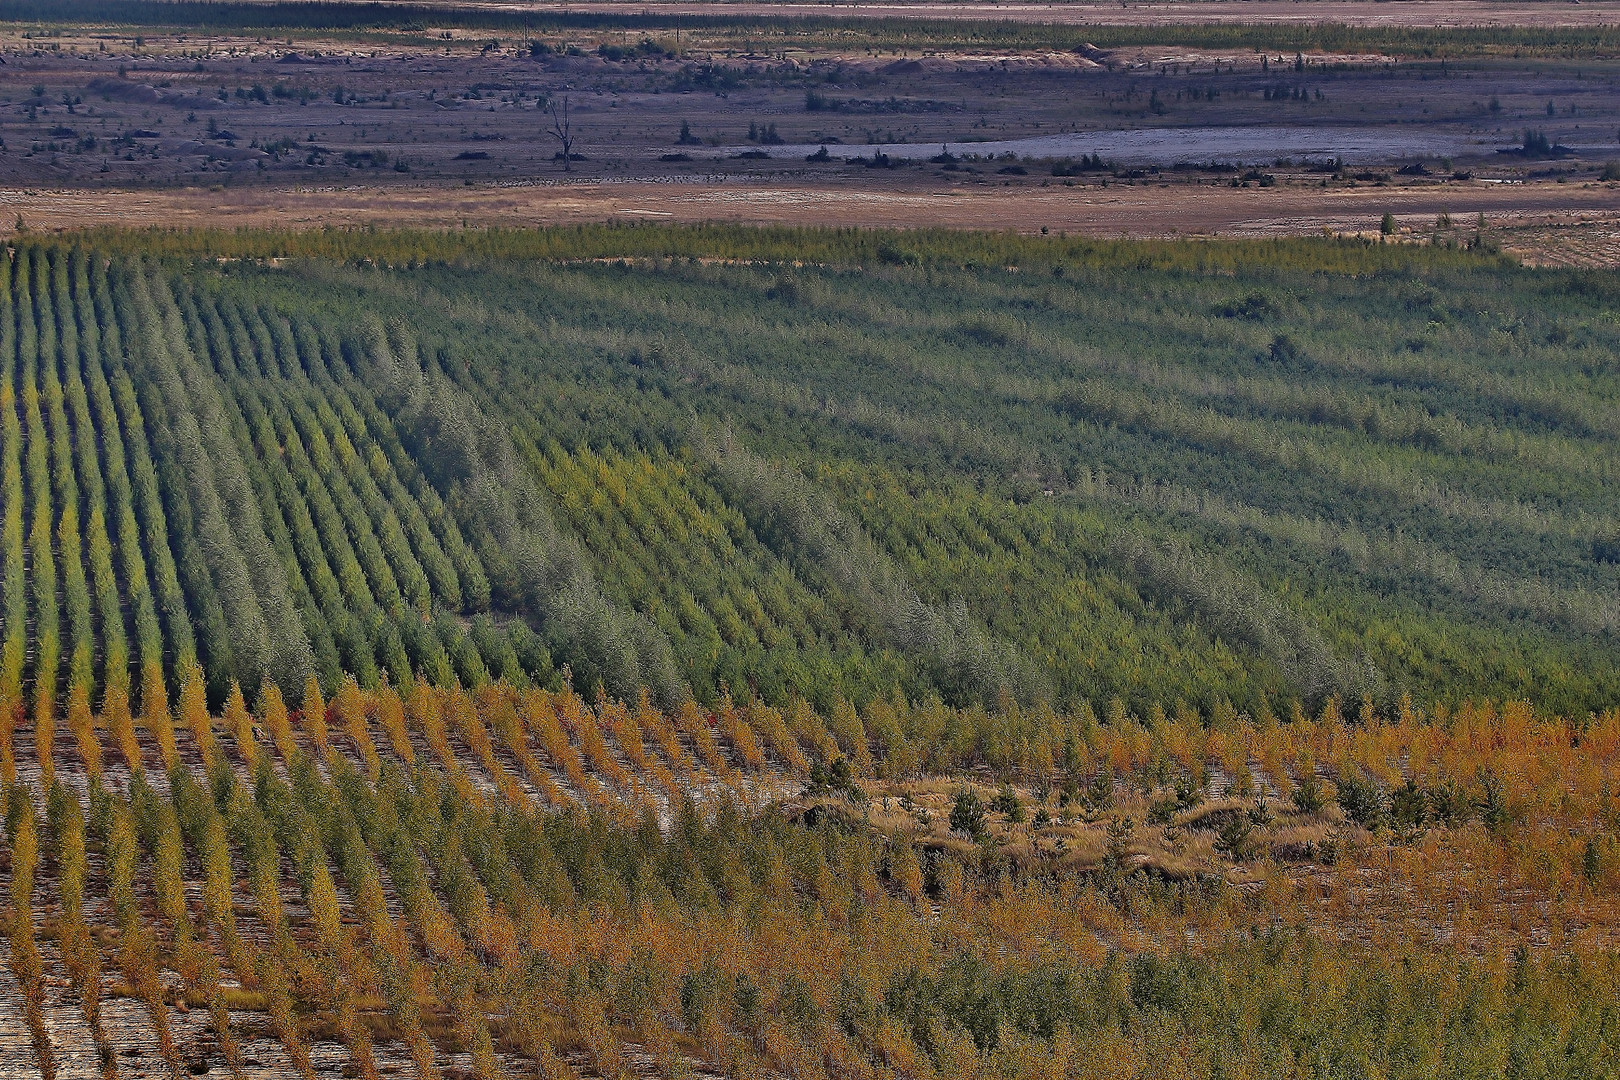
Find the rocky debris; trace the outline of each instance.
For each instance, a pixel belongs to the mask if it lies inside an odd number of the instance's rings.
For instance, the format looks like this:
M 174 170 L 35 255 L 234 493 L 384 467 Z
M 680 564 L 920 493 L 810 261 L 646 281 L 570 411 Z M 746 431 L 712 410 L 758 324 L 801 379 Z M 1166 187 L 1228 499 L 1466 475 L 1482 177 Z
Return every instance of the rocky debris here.
M 42 940 L 38 944 L 45 973 L 43 979 L 45 994 L 44 1021 L 52 1046 L 56 1080 L 98 1080 L 101 1076 L 100 1061 L 89 1024 L 85 1017 L 80 996 L 72 985 L 54 943 Z
M 264 160 L 269 156 L 262 151 L 254 148 L 236 147 L 214 143 L 205 143 L 187 140 L 177 143 L 172 149 L 173 153 L 184 156 L 199 155 L 232 162 Z
M 0 938 L 0 1003 L 6 1003 L 0 1010 L 0 1080 L 37 1080 L 40 1076 L 29 1033 L 19 1004 L 22 1000 L 22 991 L 10 967 L 11 957 L 9 943 Z

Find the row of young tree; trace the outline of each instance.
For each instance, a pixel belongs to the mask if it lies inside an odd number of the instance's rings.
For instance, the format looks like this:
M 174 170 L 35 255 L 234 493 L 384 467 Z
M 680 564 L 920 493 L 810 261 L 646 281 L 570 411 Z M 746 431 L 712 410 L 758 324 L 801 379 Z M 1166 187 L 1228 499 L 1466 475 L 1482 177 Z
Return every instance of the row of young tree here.
M 1529 514 L 1573 461 L 1606 461 L 1606 422 L 1573 395 L 1555 429 L 1499 421 L 1450 377 L 1445 358 L 1400 360 L 1436 390 L 1373 402 L 1334 318 L 1277 291 L 1170 323 L 1139 297 L 1093 297 L 1073 287 L 1080 277 L 1123 271 L 1110 247 L 1074 248 L 1094 263 L 1052 278 L 970 268 L 741 268 L 669 262 L 543 269 L 544 290 L 521 261 L 386 269 L 144 261 L 130 237 L 105 238 L 118 257 L 50 244 L 21 245 L 7 264 L 5 352 L 13 376 L 4 447 L 7 634 L 0 686 L 48 723 L 81 683 L 94 701 L 168 681 L 200 661 L 216 706 L 232 681 L 296 690 L 312 671 L 329 693 L 350 672 L 364 685 L 487 680 L 556 686 L 566 668 L 576 686 L 633 701 L 644 685 L 666 707 L 690 693 L 711 706 L 726 689 L 781 705 L 939 696 L 949 704 L 1123 699 L 1138 714 L 1182 698 L 1210 715 L 1230 705 L 1255 717 L 1365 696 L 1392 716 L 1403 688 L 1426 700 L 1525 695 L 1573 715 L 1607 705 L 1615 673 L 1598 646 L 1615 632 L 1601 602 L 1607 563 L 1569 562 L 1580 536 L 1605 524 L 1597 510 Z M 1102 354 L 1071 338 L 1078 320 L 1216 351 L 1264 333 L 1286 315 L 1318 328 L 1323 356 L 1290 377 L 1232 376 L 1225 361 L 1171 362 L 1157 344 Z M 1443 326 L 1463 320 L 1452 294 L 1472 280 L 1511 274 L 1493 263 L 1417 258 L 1367 285 L 1334 277 L 1325 303 L 1390 309 L 1386 337 L 1413 311 Z M 590 233 L 454 237 L 468 259 L 663 244 L 721 251 L 748 238 L 725 231 Z M 1150 251 L 1135 291 L 1175 290 L 1199 308 L 1215 291 L 1185 273 L 1231 252 Z M 1478 565 L 1479 544 L 1507 546 L 1544 571 L 1533 579 Z M 1329 270 L 1354 252 L 1280 246 L 1273 262 Z M 1520 417 L 1550 409 L 1535 379 L 1502 387 Z M 858 259 L 865 240 L 818 235 L 831 257 Z M 803 340 L 829 341 L 837 356 L 806 370 Z M 1464 493 L 1513 474 L 1488 506 Z M 1101 464 L 1114 458 L 1160 474 L 1150 482 Z M 1295 480 L 1300 469 L 1327 485 L 1314 504 Z M 893 376 L 918 371 L 930 390 L 911 394 Z M 425 237 L 386 237 L 404 260 Z M 1046 258 L 1058 250 L 1026 245 L 1001 257 Z M 1008 375 L 1004 351 L 1024 356 L 1029 374 Z M 1065 464 L 1080 439 L 1100 460 Z M 1399 432 L 1435 423 L 1438 442 Z M 1559 362 L 1587 355 L 1563 337 Z M 1272 350 L 1294 365 L 1305 345 Z M 325 238 L 353 254 L 362 238 Z M 977 312 L 946 315 L 953 296 Z
M 767 598 L 732 595 L 784 566 L 839 620 L 810 647 L 801 633 L 771 649 L 759 682 L 767 697 L 840 678 L 847 697 L 875 682 L 966 700 L 929 648 L 907 658 L 885 613 L 906 590 L 867 589 L 878 577 L 829 573 L 773 512 L 795 504 L 726 480 L 704 434 L 724 431 L 786 484 L 798 473 L 816 500 L 809 522 L 848 514 L 873 541 L 832 546 L 891 558 L 921 602 L 948 617 L 959 599 L 986 641 L 964 651 L 1015 673 L 1020 650 L 1063 702 L 1122 694 L 1145 710 L 1151 684 L 1210 705 L 1223 695 L 1249 712 L 1366 693 L 1392 707 L 1403 687 L 1426 699 L 1526 695 L 1575 713 L 1611 704 L 1614 672 L 1600 644 L 1614 635 L 1601 537 L 1613 530 L 1599 480 L 1575 481 L 1609 474 L 1613 431 L 1601 408 L 1602 329 L 1583 286 L 1545 310 L 1541 285 L 1494 264 L 1410 265 L 1360 277 L 1325 273 L 1323 290 L 1304 298 L 1278 260 L 1227 279 L 1144 265 L 1124 269 L 1101 251 L 1060 278 L 997 267 L 732 266 L 651 259 L 617 264 L 475 261 L 512 237 L 468 237 L 465 263 L 265 274 L 244 265 L 222 286 L 306 311 L 314 284 L 375 307 L 393 351 L 505 424 L 558 505 L 599 505 L 590 458 L 651 462 L 703 506 L 713 491 L 759 544 L 733 544 L 740 570 L 698 582 L 709 541 L 644 532 L 661 496 L 644 487 L 612 510 L 566 511 L 614 600 L 653 614 L 699 697 L 717 695 L 716 673 L 755 665 L 745 611 Z M 676 616 L 660 576 L 636 568 L 680 561 L 703 619 Z M 1463 300 L 1487 288 L 1500 297 L 1511 335 Z M 1463 355 L 1494 374 L 1491 395 L 1456 375 Z M 828 663 L 843 638 L 856 641 L 867 665 Z M 961 638 L 947 618 L 916 621 L 939 643 Z M 667 243 L 700 245 L 707 238 L 672 232 Z M 1504 571 L 1503 551 L 1536 575 Z M 979 684 L 1026 681 L 982 672 Z
M 23 246 L 0 267 L 0 356 L 5 357 L 0 452 L 6 499 L 0 575 L 4 582 L 5 626 L 0 678 L 8 746 L 26 696 L 31 729 L 48 752 L 62 703 L 79 695 L 112 705 L 151 696 L 158 705 L 195 661 L 204 665 L 216 704 L 233 678 L 254 687 L 266 676 L 294 688 L 313 670 L 330 690 L 352 671 L 370 686 L 385 669 L 399 685 L 421 673 L 437 684 L 481 684 L 493 674 L 520 683 L 558 679 L 544 642 L 520 620 L 488 618 L 490 581 L 445 503 L 411 465 L 393 432 L 374 440 L 380 414 L 368 399 L 369 422 L 330 379 L 319 393 L 300 364 L 324 372 L 322 351 L 337 347 L 309 326 L 197 299 L 137 264 L 120 267 L 80 249 Z M 277 381 L 225 382 L 216 376 L 262 360 Z M 301 382 L 288 381 L 278 363 L 299 369 Z
M 1381 720 L 1365 702 L 1360 716 L 1345 712 L 1331 697 L 1318 714 L 1255 720 L 1228 710 L 1205 716 L 1184 702 L 1137 717 L 1116 697 L 1100 715 L 1087 704 L 1072 713 L 1008 702 L 998 711 L 878 699 L 859 709 L 841 701 L 823 715 L 801 699 L 788 709 L 725 697 L 710 711 L 688 699 L 675 710 L 659 709 L 646 691 L 633 706 L 599 693 L 594 706 L 573 692 L 489 680 L 475 688 L 437 687 L 420 678 L 395 687 L 385 674 L 373 690 L 346 676 L 329 704 L 313 674 L 303 690 L 300 733 L 320 755 L 338 748 L 373 778 L 389 756 L 411 767 L 426 759 L 469 799 L 566 809 L 582 806 L 624 821 L 716 792 L 756 805 L 804 784 L 813 796 L 846 791 L 858 802 L 857 781 L 903 792 L 938 777 L 989 776 L 1025 789 L 1043 806 L 1073 815 L 1105 811 L 1128 795 L 1150 801 L 1173 792 L 1172 812 L 1195 804 L 1210 790 L 1229 800 L 1272 799 L 1309 816 L 1336 802 L 1347 823 L 1413 840 L 1430 827 L 1455 829 L 1477 820 L 1496 838 L 1524 830 L 1536 859 L 1547 857 L 1546 829 L 1571 825 L 1564 861 L 1575 867 L 1587 840 L 1603 848 L 1601 830 L 1620 820 L 1614 773 L 1620 762 L 1620 711 L 1612 710 L 1579 724 L 1537 717 L 1526 703 L 1479 703 L 1425 714 L 1403 701 L 1398 718 Z M 237 766 L 256 764 L 262 733 L 294 747 L 280 690 L 266 680 L 255 716 L 233 682 L 220 716 L 211 716 L 205 676 L 195 663 L 180 687 L 175 721 L 158 698 L 137 717 L 119 697 L 98 712 L 77 692 L 66 710 L 71 746 L 37 740 L 31 759 L 47 779 L 79 760 L 99 780 L 107 754 L 121 755 L 130 771 L 171 768 L 180 759 L 173 731 L 189 732 L 203 760 L 216 760 L 219 728 L 242 744 Z
M 1334 887 L 1274 876 L 1256 890 L 988 868 L 977 850 L 916 847 L 907 832 L 884 833 L 835 797 L 810 815 L 744 807 L 768 767 L 849 775 L 846 738 L 861 732 L 876 771 L 890 767 L 878 731 L 914 723 L 900 714 L 779 715 L 764 705 L 708 716 L 492 685 L 478 691 L 363 689 L 349 679 L 328 702 L 313 679 L 295 709 L 268 683 L 253 711 L 236 690 L 216 714 L 194 667 L 170 712 L 93 717 L 46 786 L 5 784 L 5 858 L 10 870 L 9 957 L 43 1069 L 59 1045 L 41 1013 L 47 969 L 36 942 L 49 906 L 68 979 L 98 1047 L 110 1047 L 100 969 L 113 967 L 140 1002 L 168 1070 L 243 1067 L 242 1013 L 261 1014 L 296 1073 L 312 1076 L 318 1040 L 337 1041 L 356 1076 L 378 1075 L 381 1043 L 427 1080 L 443 1074 L 449 1052 L 468 1052 L 474 1076 L 614 1074 L 639 1050 L 663 1073 L 683 1076 L 696 1063 L 728 1075 L 766 1068 L 796 1076 L 1200 1076 L 1229 1071 L 1271 1075 L 1352 1060 L 1396 1074 L 1509 1076 L 1528 1057 L 1560 1063 L 1557 1075 L 1597 1075 L 1616 1054 L 1613 954 L 1576 935 L 1553 957 L 1532 959 L 1522 927 L 1489 912 L 1488 896 L 1452 898 L 1484 918 L 1483 939 L 1437 947 L 1381 920 L 1414 903 L 1403 888 L 1382 905 L 1322 904 Z M 1504 796 L 1526 819 L 1455 835 L 1428 854 L 1431 880 L 1476 867 L 1531 895 L 1559 920 L 1581 909 L 1590 928 L 1620 929 L 1612 892 L 1533 877 L 1554 847 L 1549 833 L 1519 868 L 1496 865 L 1513 832 L 1551 811 L 1564 826 L 1610 828 L 1617 808 L 1607 785 L 1620 761 L 1620 715 L 1584 728 L 1576 754 L 1568 728 L 1512 707 L 1356 727 L 1331 714 L 1260 734 L 1171 717 L 1145 728 L 1127 718 L 1073 732 L 1067 767 L 1075 771 L 1234 768 L 1240 739 L 1271 776 L 1330 761 L 1338 775 L 1443 777 L 1470 767 L 1501 770 Z M 181 1045 L 169 1011 L 180 1001 L 208 1013 L 213 1049 Z M 1344 883 L 1412 873 L 1372 850 L 1332 870 Z M 41 897 L 35 878 L 50 869 L 60 896 Z

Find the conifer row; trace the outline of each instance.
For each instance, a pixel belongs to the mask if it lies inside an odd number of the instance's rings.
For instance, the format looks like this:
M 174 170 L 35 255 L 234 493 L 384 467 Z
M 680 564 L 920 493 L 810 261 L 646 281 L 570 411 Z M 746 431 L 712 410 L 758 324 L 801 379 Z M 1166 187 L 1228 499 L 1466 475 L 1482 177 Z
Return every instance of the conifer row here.
M 26 550 L 26 510 L 23 464 L 23 432 L 19 412 L 16 310 L 12 292 L 13 264 L 9 257 L 0 259 L 0 611 L 4 624 L 0 647 L 0 783 L 10 783 L 15 775 L 13 743 L 15 729 L 24 716 L 24 679 L 29 645 L 28 590 L 29 583 Z

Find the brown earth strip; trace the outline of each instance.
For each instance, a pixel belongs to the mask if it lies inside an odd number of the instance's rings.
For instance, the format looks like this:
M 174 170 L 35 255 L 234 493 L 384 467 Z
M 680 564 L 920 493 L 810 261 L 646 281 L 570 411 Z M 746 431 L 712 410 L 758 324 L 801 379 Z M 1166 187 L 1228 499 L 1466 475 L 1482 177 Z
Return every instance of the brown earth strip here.
M 1544 27 L 1600 26 L 1620 23 L 1620 5 L 1612 3 L 1479 2 L 1475 0 L 1318 0 L 1304 5 L 1293 0 L 1186 0 L 1179 2 L 1116 4 L 1097 2 L 1025 3 L 762 3 L 749 0 L 633 3 L 593 0 L 565 2 L 472 3 L 445 5 L 458 8 L 543 12 L 583 12 L 634 16 L 715 15 L 729 17 L 802 16 L 806 17 L 946 19 L 1068 25 L 1192 25 L 1230 23 L 1262 25 L 1336 24 L 1388 27 L 1449 27 L 1503 25 Z
M 1472 229 L 1480 214 L 1504 246 L 1538 263 L 1620 266 L 1620 185 L 1543 183 L 1322 189 L 1304 184 L 1258 188 L 1182 183 L 983 190 L 916 187 L 750 183 L 627 183 L 443 186 L 130 190 L 0 190 L 0 236 L 15 229 L 18 217 L 27 229 L 58 231 L 103 226 L 154 227 L 316 227 L 364 225 L 382 227 L 519 227 L 629 220 L 913 228 L 945 227 L 1112 236 L 1289 236 L 1328 232 L 1376 234 L 1384 212 L 1394 213 L 1404 236 L 1424 235 L 1444 212 L 1462 229 Z

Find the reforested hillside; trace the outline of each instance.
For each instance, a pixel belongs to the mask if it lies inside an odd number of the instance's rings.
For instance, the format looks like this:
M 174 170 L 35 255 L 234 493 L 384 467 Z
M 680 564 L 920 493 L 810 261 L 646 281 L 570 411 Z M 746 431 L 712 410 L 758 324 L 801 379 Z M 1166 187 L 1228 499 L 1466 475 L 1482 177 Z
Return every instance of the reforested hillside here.
M 1615 941 L 1620 929 L 1620 513 L 1615 495 L 1620 336 L 1613 277 L 1529 272 L 1478 253 L 1333 243 L 1101 245 L 1018 238 L 712 230 L 593 229 L 511 234 L 115 235 L 20 243 L 0 259 L 0 1071 L 30 1077 L 488 1080 L 645 1077 L 940 1078 L 1307 1076 L 1603 1077 L 1620 1056 Z
M 0 691 L 42 713 L 82 689 L 96 702 L 202 665 L 216 707 L 234 679 L 253 696 L 265 677 L 296 694 L 312 674 L 329 693 L 343 680 L 561 686 L 633 700 L 644 686 L 663 704 L 756 696 L 771 704 L 940 698 L 948 705 L 1049 702 L 1060 708 L 1269 713 L 1314 712 L 1327 696 L 1389 712 L 1397 704 L 1519 697 L 1576 716 L 1620 698 L 1620 515 L 1615 512 L 1617 331 L 1608 279 L 1526 271 L 1471 254 L 1299 245 L 1241 251 L 1168 246 L 1149 257 L 1069 242 L 800 238 L 828 257 L 811 265 L 772 260 L 768 237 L 736 260 L 726 233 L 633 231 L 436 240 L 328 238 L 348 259 L 149 257 L 136 244 L 20 246 L 0 269 L 0 356 L 5 357 L 5 660 Z

